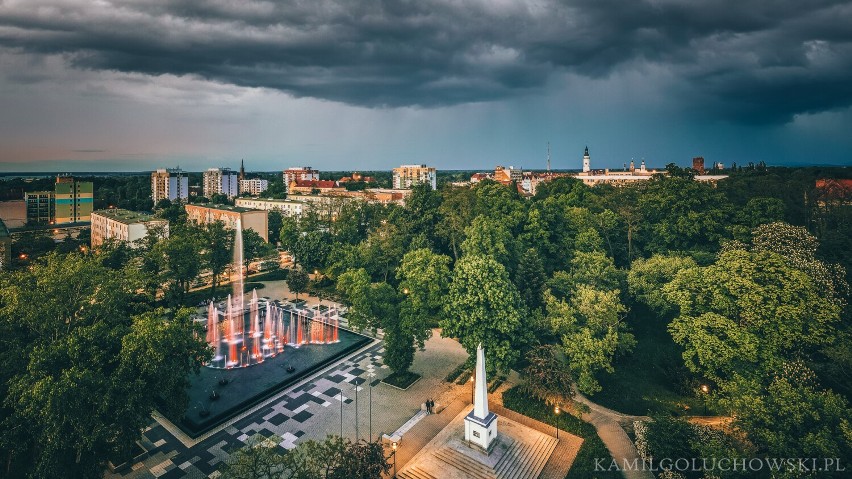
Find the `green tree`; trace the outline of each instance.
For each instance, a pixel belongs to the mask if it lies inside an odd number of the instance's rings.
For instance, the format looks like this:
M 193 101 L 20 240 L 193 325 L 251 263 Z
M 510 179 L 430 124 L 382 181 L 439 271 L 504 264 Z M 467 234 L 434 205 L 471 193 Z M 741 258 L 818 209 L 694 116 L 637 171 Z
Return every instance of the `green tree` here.
M 530 247 L 522 257 L 515 272 L 515 284 L 518 289 L 522 299 L 526 305 L 530 310 L 541 309 L 544 304 L 544 291 L 547 278 L 545 272 L 543 264 L 536 249 Z
M 371 283 L 369 274 L 363 269 L 349 271 L 340 276 L 337 285 L 338 290 L 351 303 L 348 317 L 350 325 L 358 329 L 367 328 L 383 330 L 385 347 L 384 363 L 396 373 L 404 373 L 409 369 L 414 358 L 416 340 L 420 346 L 431 332 L 427 326 L 417 323 L 418 316 L 402 317 L 400 313 L 400 295 L 386 282 Z
M 476 255 L 463 257 L 456 264 L 452 277 L 444 308 L 444 318 L 441 322 L 442 335 L 446 337 L 456 337 L 473 358 L 478 345 L 482 343 L 488 357 L 489 367 L 501 371 L 507 371 L 518 358 L 520 348 L 526 339 L 521 329 L 522 319 L 526 313 L 519 294 L 503 266 L 494 259 Z
M 167 238 L 154 245 L 151 253 L 159 266 L 163 279 L 162 283 L 166 285 L 165 292 L 169 303 L 173 305 L 180 304 L 188 291 L 192 281 L 198 277 L 201 267 L 201 263 L 198 259 L 200 255 L 201 247 L 197 228 L 192 226 L 175 231 Z
M 349 309 L 347 314 L 347 318 L 351 327 L 358 329 L 370 328 L 374 330 L 381 327 L 381 319 L 374 315 L 374 309 L 371 300 L 371 279 L 369 273 L 362 268 L 358 268 L 345 272 L 339 276 L 336 286 L 337 290 L 349 303 Z
M 439 210 L 442 198 L 438 192 L 433 190 L 430 185 L 423 183 L 419 183 L 413 186 L 410 194 L 406 198 L 404 207 L 400 210 L 398 210 L 402 217 L 398 222 L 402 227 L 402 229 L 413 236 L 421 234 L 430 239 L 435 238 L 435 228 L 439 220 Z
M 400 301 L 398 307 L 384 313 L 383 324 L 386 346 L 386 364 L 396 372 L 406 372 L 413 362 L 416 347 L 423 348 L 426 339 L 430 338 L 432 325 L 441 319 L 443 299 L 447 291 L 447 282 L 450 276 L 449 267 L 450 257 L 436 254 L 428 249 L 423 248 L 408 252 L 403 258 L 397 272 L 398 288 Z M 387 290 L 383 295 L 385 302 L 393 302 L 396 298 Z
M 574 395 L 572 387 L 573 379 L 570 369 L 555 345 L 540 345 L 529 351 L 526 356 L 528 364 L 524 371 L 525 387 L 528 392 L 549 404 L 569 404 Z
M 464 256 L 484 256 L 492 258 L 497 261 L 509 271 L 515 256 L 513 247 L 514 241 L 510 232 L 502 223 L 494 221 L 484 216 L 477 216 L 465 230 L 466 239 L 460 244 Z
M 233 203 L 232 201 L 227 195 L 219 193 L 215 193 L 210 196 L 210 202 L 214 204 L 228 205 Z
M 721 254 L 715 265 L 680 270 L 674 280 L 663 288 L 666 298 L 679 306 L 679 316 L 669 325 L 669 330 L 677 343 L 684 347 L 683 357 L 690 369 L 722 384 L 737 377 L 752 378 L 764 377 L 769 370 L 777 369 L 787 359 L 830 342 L 841 308 L 825 295 L 806 274 L 788 265 L 784 258 L 774 253 L 733 250 Z
M 662 255 L 656 254 L 648 259 L 638 259 L 634 261 L 627 275 L 628 291 L 633 298 L 647 306 L 661 315 L 674 311 L 675 305 L 669 302 L 662 289 L 666 284 L 672 281 L 680 270 L 698 267 L 692 257 L 673 255 Z
M 381 223 L 378 228 L 371 231 L 366 241 L 361 243 L 361 257 L 373 278 L 387 281 L 398 266 L 405 252 L 409 250 L 413 243 L 412 237 L 393 221 L 390 219 Z
M 464 230 L 472 221 L 475 216 L 475 210 L 476 198 L 473 189 L 465 187 L 451 187 L 442 189 L 443 200 L 439 208 L 440 219 L 436 227 L 436 234 L 448 245 L 454 259 L 458 260 L 460 253 L 460 246 L 465 237 Z
M 122 457 L 129 453 L 155 406 L 169 415 L 186 407 L 187 375 L 210 357 L 209 349 L 202 339 L 204 334 L 191 322 L 189 309 L 168 315 L 162 310 L 134 315 L 142 307 L 135 295 L 139 285 L 119 271 L 104 267 L 97 256 L 53 255 L 31 269 L 0 279 L 0 321 L 5 332 L 0 347 L 2 362 L 3 429 L 7 432 L 0 441 L 11 477 L 102 477 L 104 461 L 109 457 Z
M 571 268 L 567 276 L 567 278 L 572 288 L 580 285 L 592 286 L 598 289 L 607 291 L 621 288 L 621 284 L 624 277 L 623 272 L 615 267 L 613 260 L 601 251 L 589 252 L 577 251 L 570 263 Z M 566 289 L 564 285 L 558 289 Z
M 295 293 L 297 301 L 299 293 L 304 293 L 307 289 L 310 279 L 308 273 L 302 268 L 294 268 L 289 271 L 287 277 L 286 281 L 289 291 Z
M 311 271 L 325 266 L 330 248 L 331 250 L 330 241 L 331 237 L 328 233 L 321 231 L 310 231 L 299 236 L 296 241 L 291 250 L 295 260 L 299 264 L 304 268 Z
M 267 438 L 258 433 L 251 437 L 244 446 L 236 450 L 220 468 L 222 479 L 272 479 L 285 477 L 285 454 L 279 451 L 280 439 L 274 436 Z
M 390 471 L 390 466 L 381 443 L 361 441 L 355 442 L 335 436 L 329 436 L 323 441 L 309 440 L 301 443 L 287 453 L 278 452 L 278 439 L 260 437 L 251 440 L 245 447 L 238 449 L 221 469 L 223 479 L 380 479 Z
M 243 232 L 243 256 L 244 264 L 247 269 L 250 262 L 255 259 L 267 256 L 273 252 L 274 248 L 265 241 L 263 239 L 257 232 L 252 229 L 245 229 Z
M 590 394 L 600 391 L 601 388 L 595 376 L 598 371 L 614 372 L 613 361 L 616 355 L 628 352 L 635 346 L 635 339 L 628 329 L 624 320 L 627 310 L 618 297 L 621 293 L 617 290 L 603 291 L 590 286 L 581 284 L 575 288 L 569 302 L 557 298 L 548 292 L 546 294 L 547 314 L 553 329 L 562 339 L 562 346 L 576 380 L 578 391 Z
M 288 217 L 282 217 L 278 238 L 281 244 L 281 247 L 288 251 L 292 252 L 300 235 L 300 230 L 298 222 L 294 217 L 286 216 Z
M 431 330 L 431 325 L 436 324 L 442 318 L 444 298 L 447 293 L 450 274 L 449 265 L 451 261 L 449 257 L 437 254 L 426 248 L 411 251 L 405 254 L 397 271 L 398 291 L 404 295 L 401 304 L 401 315 L 406 326 L 412 333 L 419 347 L 423 347 L 424 340 L 428 338 Z
M 473 189 L 476 200 L 475 212 L 479 215 L 483 215 L 501 224 L 514 235 L 518 234 L 522 229 L 524 220 L 526 216 L 526 206 L 518 194 L 517 190 L 489 180 L 485 180 L 477 184 Z
M 205 266 L 210 269 L 212 276 L 212 280 L 211 297 L 215 297 L 215 293 L 219 283 L 219 279 L 222 273 L 224 273 L 232 261 L 233 253 L 234 231 L 227 229 L 222 221 L 217 221 L 204 225 L 201 236 L 202 246 L 202 252 Z
M 280 240 L 280 234 L 283 223 L 283 216 L 281 212 L 277 209 L 273 209 L 268 212 L 268 233 L 269 243 L 274 244 Z
M 735 424 L 747 432 L 750 440 L 757 446 L 759 451 L 771 457 L 818 457 L 845 458 L 852 457 L 852 410 L 842 396 L 819 388 L 814 373 L 799 361 L 787 362 L 777 371 L 773 373 L 767 387 L 752 389 L 747 386 L 739 390 L 739 394 L 724 403 L 736 411 Z M 827 471 L 826 477 L 845 477 L 837 471 Z M 792 474 L 786 477 L 802 477 Z
M 646 182 L 638 199 L 638 205 L 643 210 L 648 226 L 644 231 L 649 235 L 646 239 L 646 246 L 650 251 L 665 252 L 675 250 L 715 250 L 722 239 L 726 237 L 726 226 L 730 220 L 730 205 L 723 193 L 709 185 L 676 175 L 672 177 L 659 177 Z

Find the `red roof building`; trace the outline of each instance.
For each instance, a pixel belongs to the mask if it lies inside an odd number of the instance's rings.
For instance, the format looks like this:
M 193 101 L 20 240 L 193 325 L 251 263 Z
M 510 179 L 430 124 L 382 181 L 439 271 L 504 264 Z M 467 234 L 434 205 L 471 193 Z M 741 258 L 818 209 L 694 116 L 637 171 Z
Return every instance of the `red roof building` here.
M 296 180 L 291 182 L 288 189 L 289 194 L 309 194 L 318 191 L 322 193 L 337 191 L 344 189 L 339 186 L 337 182 L 330 180 Z

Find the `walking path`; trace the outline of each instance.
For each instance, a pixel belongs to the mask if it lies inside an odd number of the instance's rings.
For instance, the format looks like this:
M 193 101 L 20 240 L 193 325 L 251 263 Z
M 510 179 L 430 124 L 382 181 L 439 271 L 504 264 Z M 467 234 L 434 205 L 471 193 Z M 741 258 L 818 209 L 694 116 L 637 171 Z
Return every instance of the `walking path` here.
M 632 426 L 633 421 L 638 420 L 648 421 L 650 418 L 646 416 L 631 416 L 607 408 L 591 401 L 580 393 L 576 393 L 575 401 L 588 407 L 589 411 L 582 414 L 580 419 L 594 426 L 599 436 L 618 466 L 623 468 L 623 464 L 641 464 L 641 459 L 632 441 L 622 426 Z M 650 471 L 632 470 L 621 470 L 626 479 L 654 479 L 654 475 Z M 519 379 L 513 375 L 499 390 L 509 387 Z M 502 406 L 502 400 L 496 398 L 500 395 L 495 395 L 497 407 Z M 606 467 L 610 464 L 607 458 L 602 458 Z M 493 401 L 489 397 L 489 402 Z

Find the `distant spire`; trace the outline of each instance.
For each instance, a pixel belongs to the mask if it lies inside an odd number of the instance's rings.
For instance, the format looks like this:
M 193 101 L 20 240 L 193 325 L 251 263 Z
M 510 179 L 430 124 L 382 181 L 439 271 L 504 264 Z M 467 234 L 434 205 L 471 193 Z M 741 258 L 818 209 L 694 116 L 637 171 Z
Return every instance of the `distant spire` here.
M 241 164 L 239 178 L 240 180 L 244 180 L 245 178 L 244 159 L 241 159 Z

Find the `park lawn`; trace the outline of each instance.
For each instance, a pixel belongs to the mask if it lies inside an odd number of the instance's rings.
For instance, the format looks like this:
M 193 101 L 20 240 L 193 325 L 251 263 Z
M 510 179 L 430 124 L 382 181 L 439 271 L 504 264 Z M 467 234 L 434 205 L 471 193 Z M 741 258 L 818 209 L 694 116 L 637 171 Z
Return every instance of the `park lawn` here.
M 611 455 L 593 426 L 570 414 L 565 414 L 560 417 L 560 429 L 585 439 L 565 479 L 597 479 L 622 478 L 621 472 L 615 471 L 595 471 L 596 464 L 594 460 L 599 459 L 601 463 L 610 465 Z M 522 391 L 518 385 L 503 392 L 503 403 L 506 408 L 548 424 L 554 424 L 553 409 L 542 401 Z
M 704 413 L 702 399 L 696 396 L 700 380 L 685 368 L 680 347 L 674 343 L 666 328 L 669 318 L 659 318 L 640 305 L 635 305 L 627 317 L 638 344 L 631 353 L 617 359 L 613 365 L 615 370 L 612 374 L 602 373 L 597 375 L 603 390 L 590 396 L 591 400 L 608 408 L 631 415 L 646 415 L 650 413 L 667 413 L 677 415 L 700 415 Z

